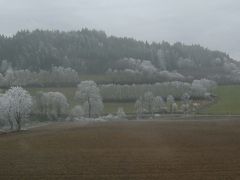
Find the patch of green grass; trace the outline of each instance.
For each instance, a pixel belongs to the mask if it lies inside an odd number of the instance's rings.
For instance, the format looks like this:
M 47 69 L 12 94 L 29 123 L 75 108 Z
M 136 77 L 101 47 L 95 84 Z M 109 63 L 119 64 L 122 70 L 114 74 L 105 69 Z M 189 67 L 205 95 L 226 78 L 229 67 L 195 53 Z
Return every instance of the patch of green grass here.
M 218 86 L 220 87 L 216 88 L 215 93 L 217 95 L 217 99 L 216 103 L 215 103 L 205 110 L 204 111 L 205 113 L 214 114 L 240 114 L 240 85 L 232 85 L 230 86 Z
M 125 113 L 135 113 L 134 104 L 134 102 L 108 102 L 104 103 L 105 108 L 104 106 L 104 109 L 105 113 L 114 113 L 112 114 L 116 113 L 118 108 L 121 107 L 124 109 Z

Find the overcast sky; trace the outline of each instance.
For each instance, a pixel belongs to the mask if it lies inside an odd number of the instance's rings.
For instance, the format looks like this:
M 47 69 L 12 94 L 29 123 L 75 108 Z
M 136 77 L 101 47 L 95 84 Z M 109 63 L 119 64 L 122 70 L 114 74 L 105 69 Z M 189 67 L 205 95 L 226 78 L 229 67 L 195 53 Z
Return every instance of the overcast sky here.
M 0 0 L 0 34 L 12 35 L 21 29 L 47 29 L 70 30 L 78 30 L 84 27 L 92 29 L 103 30 L 109 35 L 133 37 L 139 40 L 144 40 L 161 42 L 163 40 L 173 43 L 179 41 L 188 44 L 200 44 L 211 49 L 224 51 L 234 58 L 240 60 L 240 0 Z

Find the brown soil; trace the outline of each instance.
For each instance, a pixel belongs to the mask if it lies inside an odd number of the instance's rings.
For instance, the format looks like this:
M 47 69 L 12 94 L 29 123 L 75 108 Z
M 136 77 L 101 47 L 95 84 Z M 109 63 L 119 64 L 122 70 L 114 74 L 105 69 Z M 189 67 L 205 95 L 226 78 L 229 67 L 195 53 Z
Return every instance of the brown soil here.
M 93 123 L 83 125 L 79 123 L 65 123 L 53 124 L 27 131 L 0 135 L 0 179 L 93 179 L 102 180 L 129 179 L 140 180 L 144 179 L 149 180 L 153 179 L 182 180 L 236 180 L 240 179 L 240 123 L 237 119 L 233 120 L 212 120 L 199 119 L 197 120 L 142 121 Z

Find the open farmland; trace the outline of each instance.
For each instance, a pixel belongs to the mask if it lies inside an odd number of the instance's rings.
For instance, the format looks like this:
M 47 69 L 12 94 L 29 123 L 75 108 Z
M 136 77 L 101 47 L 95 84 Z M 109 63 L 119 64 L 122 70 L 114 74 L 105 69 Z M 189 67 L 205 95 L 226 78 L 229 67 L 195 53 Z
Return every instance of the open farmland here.
M 216 114 L 228 114 L 239 115 L 240 113 L 240 94 L 239 96 L 240 90 L 240 86 L 238 85 L 233 85 L 231 86 L 218 86 L 215 91 L 216 96 L 217 94 L 217 98 L 216 102 L 209 107 L 204 109 L 203 113 Z
M 202 179 L 207 180 L 211 180 L 240 179 L 240 122 L 236 119 L 213 118 L 209 119 L 197 118 L 199 119 L 179 120 L 159 120 L 134 121 L 91 123 L 87 124 L 75 123 L 54 123 L 50 125 L 18 133 L 4 134 L 0 135 L 0 179 L 98 179 L 134 179 L 139 180 L 143 179 L 194 180 Z

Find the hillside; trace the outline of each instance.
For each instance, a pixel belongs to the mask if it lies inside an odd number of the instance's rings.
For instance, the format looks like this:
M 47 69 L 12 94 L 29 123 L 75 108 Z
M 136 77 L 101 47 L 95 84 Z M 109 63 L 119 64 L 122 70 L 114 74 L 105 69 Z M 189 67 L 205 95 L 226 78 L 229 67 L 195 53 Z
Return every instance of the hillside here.
M 69 32 L 36 30 L 31 32 L 29 31 L 20 31 L 11 37 L 0 36 L 0 51 L 1 73 L 6 72 L 6 67 L 10 65 L 14 69 L 26 69 L 37 72 L 40 70 L 51 70 L 53 66 L 70 67 L 81 74 L 102 74 L 109 73 L 113 76 L 116 72 L 118 77 L 123 72 L 125 72 L 139 76 L 139 74 L 151 74 L 149 81 L 154 77 L 163 81 L 170 77 L 174 80 L 179 79 L 189 80 L 203 78 L 207 78 L 215 80 L 222 83 L 231 82 L 239 82 L 239 63 L 230 58 L 228 54 L 218 51 L 213 51 L 197 45 L 185 45 L 179 42 L 171 45 L 169 42 L 151 43 L 140 41 L 130 38 L 121 38 L 112 36 L 108 36 L 102 31 L 83 29 L 80 31 L 73 31 Z

